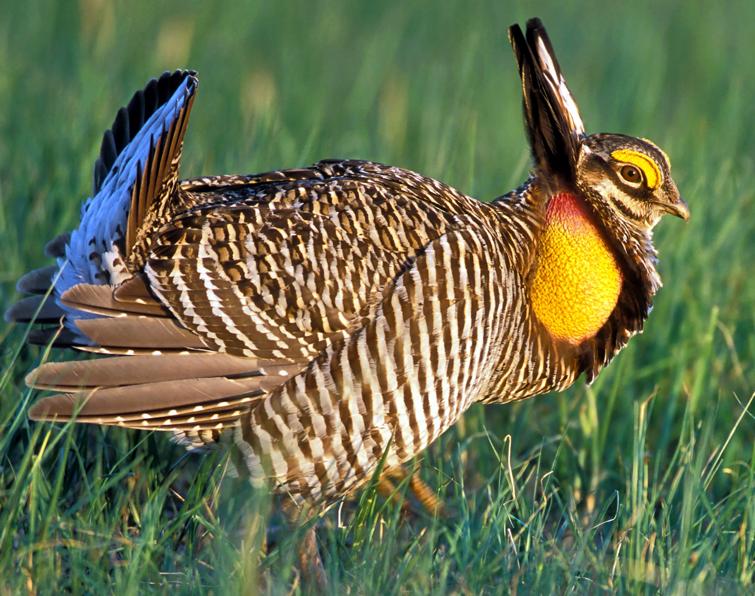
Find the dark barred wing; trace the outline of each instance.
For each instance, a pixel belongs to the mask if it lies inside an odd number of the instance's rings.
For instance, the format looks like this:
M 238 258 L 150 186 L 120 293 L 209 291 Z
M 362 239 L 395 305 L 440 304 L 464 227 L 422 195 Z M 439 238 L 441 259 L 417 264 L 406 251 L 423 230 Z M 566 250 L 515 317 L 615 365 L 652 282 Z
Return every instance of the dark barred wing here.
M 370 172 L 362 175 L 352 170 L 338 176 L 332 174 L 335 165 L 328 165 L 330 177 L 297 178 L 280 183 L 214 191 L 215 202 L 194 208 L 161 229 L 153 238 L 152 250 L 145 267 L 151 290 L 183 326 L 201 337 L 211 349 L 247 357 L 310 361 L 335 339 L 348 336 L 382 299 L 385 289 L 424 247 L 455 225 L 457 215 L 423 200 L 422 177 L 413 185 L 392 186 L 387 180 L 401 180 L 411 173 L 372 164 L 360 164 Z M 386 174 L 386 181 L 381 181 L 374 172 Z

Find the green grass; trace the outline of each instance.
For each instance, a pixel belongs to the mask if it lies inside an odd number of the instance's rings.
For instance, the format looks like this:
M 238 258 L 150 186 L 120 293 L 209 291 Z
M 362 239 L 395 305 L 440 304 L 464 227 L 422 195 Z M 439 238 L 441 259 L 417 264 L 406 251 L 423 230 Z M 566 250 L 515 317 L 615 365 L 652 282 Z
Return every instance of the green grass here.
M 731 2 L 724 8 L 679 2 L 589 3 L 347 2 L 258 2 L 242 8 L 203 2 L 34 1 L 27 5 L 3 0 L 0 32 L 0 307 L 14 300 L 14 282 L 23 271 L 44 262 L 41 246 L 52 235 L 75 225 L 101 135 L 119 107 L 151 76 L 181 65 L 200 71 L 200 89 L 188 135 L 183 175 L 246 172 L 303 165 L 325 157 L 369 158 L 416 169 L 486 200 L 503 193 L 525 178 L 527 161 L 516 72 L 504 35 L 508 24 L 536 15 L 544 18 L 588 128 L 652 137 L 670 153 L 679 187 L 693 209 L 691 222 L 663 221 L 656 234 L 665 284 L 645 329 L 589 389 L 581 381 L 568 392 L 506 407 L 475 407 L 421 459 L 421 474 L 445 496 L 452 515 L 445 519 L 404 516 L 369 490 L 321 521 L 320 540 L 328 575 L 338 592 L 596 592 L 735 593 L 755 590 L 755 423 L 752 404 L 755 291 L 752 275 L 755 150 L 753 2 Z M 29 423 L 24 414 L 33 397 L 22 377 L 45 354 L 21 344 L 25 329 L 2 327 L 0 398 L 0 592 L 136 593 L 157 591 L 233 593 L 258 584 L 277 594 L 297 586 L 291 562 L 300 533 L 280 532 L 265 557 L 258 548 L 270 508 L 264 497 L 223 476 L 223 455 L 189 456 L 162 436 L 115 430 Z

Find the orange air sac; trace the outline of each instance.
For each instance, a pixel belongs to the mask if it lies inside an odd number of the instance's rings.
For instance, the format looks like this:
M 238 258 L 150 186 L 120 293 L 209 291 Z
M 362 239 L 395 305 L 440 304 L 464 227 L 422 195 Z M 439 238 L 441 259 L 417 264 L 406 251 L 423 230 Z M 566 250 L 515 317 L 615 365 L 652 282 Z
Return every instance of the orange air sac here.
M 559 193 L 552 197 L 547 207 L 544 230 L 540 240 L 537 262 L 530 289 L 532 305 L 536 316 L 553 337 L 576 345 L 594 336 L 607 320 L 616 305 L 622 284 L 622 274 L 615 256 L 582 199 L 570 193 Z

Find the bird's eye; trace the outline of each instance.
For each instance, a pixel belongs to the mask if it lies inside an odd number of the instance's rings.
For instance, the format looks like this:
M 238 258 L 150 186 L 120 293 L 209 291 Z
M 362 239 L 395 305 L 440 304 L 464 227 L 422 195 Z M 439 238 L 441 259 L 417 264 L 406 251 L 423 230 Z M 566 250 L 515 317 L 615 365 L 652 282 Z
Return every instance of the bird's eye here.
M 642 174 L 637 166 L 629 165 L 624 165 L 620 170 L 620 174 L 623 179 L 628 183 L 634 186 L 638 185 L 643 181 Z

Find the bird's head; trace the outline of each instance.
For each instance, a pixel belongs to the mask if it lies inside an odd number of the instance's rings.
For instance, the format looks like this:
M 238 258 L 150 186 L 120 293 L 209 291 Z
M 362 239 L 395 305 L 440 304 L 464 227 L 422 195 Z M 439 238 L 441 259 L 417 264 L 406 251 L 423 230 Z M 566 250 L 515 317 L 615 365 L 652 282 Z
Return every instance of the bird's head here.
M 671 176 L 669 159 L 661 149 L 648 140 L 617 134 L 593 134 L 580 139 L 576 163 L 574 167 L 574 182 L 581 195 L 585 197 L 606 223 L 619 222 L 644 231 L 650 231 L 664 214 L 673 214 L 687 221 L 690 214 L 688 206 L 682 198 Z
M 586 134 L 578 108 L 567 86 L 549 39 L 539 18 L 527 22 L 526 37 L 517 24 L 509 28 L 509 36 L 517 61 L 521 78 L 526 126 L 535 162 L 535 175 L 558 190 L 576 190 L 589 204 L 609 230 L 636 232 L 649 232 L 666 212 L 688 220 L 689 210 L 671 176 L 668 156 L 657 146 L 648 140 L 617 134 Z

